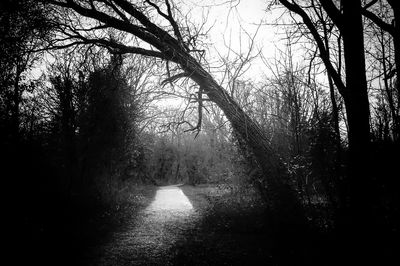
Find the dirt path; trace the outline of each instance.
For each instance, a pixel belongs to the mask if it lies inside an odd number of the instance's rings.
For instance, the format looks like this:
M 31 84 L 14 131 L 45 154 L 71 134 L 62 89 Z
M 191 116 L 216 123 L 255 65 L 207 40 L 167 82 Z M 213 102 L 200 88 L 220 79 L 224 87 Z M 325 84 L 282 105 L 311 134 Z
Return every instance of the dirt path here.
M 131 221 L 125 226 L 113 234 L 107 244 L 99 248 L 97 252 L 97 259 L 90 265 L 173 265 L 174 254 L 170 251 L 178 241 L 181 241 L 189 235 L 196 226 L 202 214 L 202 210 L 197 201 L 194 208 L 191 202 L 178 186 L 166 186 L 158 189 L 152 203 L 144 209 L 140 210 L 135 219 Z M 203 204 L 207 201 L 200 201 Z
M 231 193 L 229 189 L 223 189 L 210 185 L 202 186 L 175 186 L 159 187 L 152 198 L 147 197 L 149 204 L 134 212 L 124 225 L 114 229 L 109 238 L 100 245 L 92 248 L 82 265 L 118 266 L 145 265 L 188 265 L 193 266 L 226 265 L 272 265 L 269 252 L 270 248 L 268 238 L 263 227 L 264 217 L 260 208 L 253 204 L 253 195 L 247 199 Z

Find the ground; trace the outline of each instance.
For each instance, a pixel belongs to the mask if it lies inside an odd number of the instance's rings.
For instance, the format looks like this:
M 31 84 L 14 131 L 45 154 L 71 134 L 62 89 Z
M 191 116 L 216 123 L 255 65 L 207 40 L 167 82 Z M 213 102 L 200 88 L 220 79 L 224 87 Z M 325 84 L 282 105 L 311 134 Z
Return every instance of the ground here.
M 141 199 L 142 205 L 138 208 L 126 208 L 126 212 L 132 211 L 130 215 L 124 215 L 124 221 L 112 229 L 109 236 L 96 243 L 85 251 L 80 261 L 82 265 L 180 265 L 273 265 L 270 249 L 271 242 L 267 232 L 264 227 L 264 213 L 260 207 L 261 202 L 253 193 L 234 190 L 228 187 L 219 187 L 208 185 L 201 186 L 171 186 L 154 188 L 153 193 L 145 196 L 136 195 L 132 200 Z

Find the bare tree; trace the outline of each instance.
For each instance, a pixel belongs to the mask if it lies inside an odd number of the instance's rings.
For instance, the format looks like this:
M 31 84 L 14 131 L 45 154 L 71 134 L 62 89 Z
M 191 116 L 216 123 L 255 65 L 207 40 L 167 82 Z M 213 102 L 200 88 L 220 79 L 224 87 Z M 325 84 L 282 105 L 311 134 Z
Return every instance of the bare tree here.
M 42 47 L 44 40 L 48 37 L 50 29 L 46 21 L 45 15 L 45 11 L 41 5 L 29 0 L 22 1 L 3 1 L 0 14 L 0 67 L 3 71 L 0 75 L 0 84 L 3 90 L 0 92 L 0 96 L 4 99 L 3 105 L 8 106 L 5 108 L 11 110 L 3 110 L 2 105 L 0 108 L 0 117 L 11 114 L 9 120 L 12 138 L 18 141 L 20 132 L 20 128 L 22 121 L 21 116 L 22 94 L 30 87 L 26 78 L 27 73 L 34 65 L 40 59 L 41 55 L 32 51 L 36 47 Z
M 400 85 L 398 81 L 399 73 L 399 60 L 400 48 L 398 36 L 399 27 L 396 22 L 400 19 L 398 15 L 396 19 L 396 1 L 371 1 L 363 7 L 362 13 L 366 17 L 365 24 L 366 55 L 370 62 L 369 65 L 370 73 L 369 78 L 371 86 L 381 92 L 378 97 L 382 97 L 379 102 L 379 107 L 376 108 L 377 112 L 376 115 L 381 116 L 379 112 L 388 110 L 388 112 L 384 119 L 388 129 L 386 133 L 377 135 L 383 136 L 386 141 L 390 139 L 397 141 L 400 137 L 400 122 L 399 111 Z M 377 130 L 379 132 L 380 122 L 377 122 Z M 380 89 L 375 87 L 378 81 Z M 383 122 L 380 117 L 377 121 L 379 120 Z
M 399 23 L 400 19 L 400 5 L 399 1 L 391 0 L 384 1 L 380 0 L 371 0 L 363 6 L 362 10 L 362 15 L 366 17 L 382 30 L 390 34 L 393 38 L 393 42 L 395 53 L 395 64 L 396 66 L 395 71 L 398 78 L 400 75 L 400 27 Z M 388 8 L 389 5 L 393 15 L 390 22 L 385 18 Z M 397 81 L 397 91 L 400 91 L 400 85 Z M 379 4 L 379 7 L 375 8 L 376 4 Z
M 141 4 L 133 4 L 126 0 L 94 1 L 75 1 L 71 0 L 61 1 L 47 1 L 55 7 L 54 12 L 64 19 L 58 24 L 61 38 L 55 41 L 54 46 L 63 47 L 79 44 L 95 44 L 106 47 L 113 53 L 130 53 L 159 58 L 169 64 L 174 64 L 180 67 L 181 72 L 168 78 L 168 82 L 173 82 L 181 78 L 188 77 L 196 83 L 198 87 L 197 97 L 200 113 L 202 108 L 202 100 L 204 96 L 222 109 L 235 131 L 252 151 L 267 180 L 277 220 L 286 224 L 295 220 L 300 224 L 305 223 L 301 205 L 289 185 L 283 164 L 278 156 L 271 147 L 267 138 L 256 122 L 249 117 L 203 66 L 203 50 L 199 49 L 196 44 L 199 40 L 199 32 L 195 29 L 183 26 L 177 18 L 180 13 L 179 7 L 168 0 L 163 3 L 159 2 L 145 1 Z M 104 31 L 112 28 L 125 37 L 123 42 L 116 42 L 104 35 Z
M 346 1 L 324 0 L 311 0 L 307 1 L 295 0 L 279 0 L 288 10 L 297 16 L 293 17 L 297 20 L 300 16 L 301 23 L 306 30 L 306 35 L 313 40 L 319 51 L 319 56 L 323 62 L 328 73 L 344 101 L 348 128 L 347 133 L 349 150 L 348 154 L 347 177 L 342 187 L 342 207 L 337 220 L 340 229 L 352 233 L 350 242 L 365 247 L 367 242 L 363 234 L 363 230 L 370 228 L 378 229 L 378 225 L 374 220 L 374 214 L 373 207 L 376 202 L 377 193 L 374 178 L 371 173 L 370 157 L 371 153 L 370 140 L 370 109 L 366 72 L 363 15 L 364 9 L 360 0 Z M 331 22 L 331 27 L 335 28 L 340 34 L 340 52 L 344 59 L 344 74 L 341 68 L 336 68 L 331 59 L 329 48 L 324 40 L 324 33 L 319 26 L 322 22 L 320 18 L 313 16 L 316 5 L 320 6 Z

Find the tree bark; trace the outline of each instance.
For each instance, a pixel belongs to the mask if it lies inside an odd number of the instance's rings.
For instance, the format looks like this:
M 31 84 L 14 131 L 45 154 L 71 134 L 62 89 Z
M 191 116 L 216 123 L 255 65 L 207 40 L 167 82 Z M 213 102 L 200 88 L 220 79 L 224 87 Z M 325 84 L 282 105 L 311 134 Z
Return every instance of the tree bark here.
M 256 122 L 250 118 L 230 96 L 209 74 L 203 70 L 192 75 L 192 79 L 198 84 L 203 87 L 210 100 L 218 105 L 227 117 L 236 133 L 242 140 L 250 150 L 254 156 L 267 182 L 269 197 L 272 201 L 272 211 L 274 215 L 274 225 L 282 228 L 288 225 L 306 226 L 306 219 L 302 204 L 291 187 L 287 172 L 279 155 L 273 150 L 265 134 Z
M 370 130 L 369 117 L 370 119 L 368 94 L 366 78 L 363 31 L 360 0 L 353 0 L 351 1 L 342 1 L 343 7 L 343 18 L 344 26 L 342 30 L 343 39 L 344 55 L 346 70 L 346 94 L 343 95 L 345 103 L 348 126 L 348 141 L 349 145 L 346 194 L 347 196 L 347 203 L 342 210 L 342 216 L 339 220 L 339 229 L 343 236 L 347 241 L 348 249 L 352 248 L 351 259 L 357 259 L 361 254 L 361 252 L 365 252 L 375 244 L 372 239 L 375 230 L 372 212 L 372 199 L 375 195 L 371 180 L 369 165 L 370 139 Z
M 354 211 L 359 212 L 368 200 L 368 192 L 363 190 L 362 187 L 368 188 L 364 175 L 369 175 L 365 165 L 368 161 L 369 146 L 370 144 L 369 104 L 365 68 L 363 29 L 361 13 L 361 0 L 354 0 L 352 1 L 343 1 L 343 16 L 345 25 L 343 32 L 344 53 L 346 69 L 346 84 L 347 90 L 344 98 L 349 129 L 348 135 L 349 147 L 349 157 L 350 197 L 351 203 L 356 207 Z

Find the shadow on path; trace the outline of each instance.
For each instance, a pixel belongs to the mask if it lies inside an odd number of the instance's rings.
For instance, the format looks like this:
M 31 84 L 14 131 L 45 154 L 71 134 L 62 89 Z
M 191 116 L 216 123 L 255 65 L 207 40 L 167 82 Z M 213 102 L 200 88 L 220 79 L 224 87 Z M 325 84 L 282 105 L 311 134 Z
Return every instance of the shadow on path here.
M 117 266 L 126 265 L 188 265 L 192 266 L 203 265 L 273 265 L 270 254 L 271 242 L 264 225 L 265 215 L 259 205 L 253 204 L 251 200 L 238 203 L 237 196 L 224 192 L 212 186 L 166 186 L 158 188 L 151 203 L 134 213 L 125 225 L 114 232 L 105 244 L 95 248 L 92 258 L 86 261 L 85 265 Z
M 183 186 L 182 190 L 197 208 L 201 210 L 202 215 L 195 228 L 190 229 L 186 234 L 187 237 L 181 239 L 170 249 L 169 253 L 174 254 L 173 265 L 209 266 L 212 265 L 277 265 L 272 261 L 271 252 L 271 238 L 265 224 L 265 211 L 251 194 L 250 197 L 240 199 L 239 194 L 232 194 L 230 190 L 219 189 L 212 186 L 197 187 L 187 186 Z

